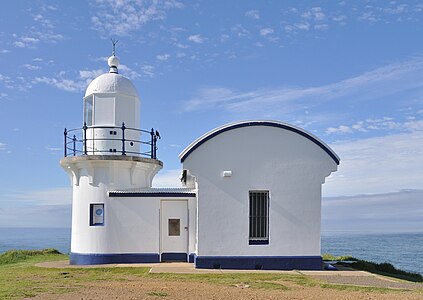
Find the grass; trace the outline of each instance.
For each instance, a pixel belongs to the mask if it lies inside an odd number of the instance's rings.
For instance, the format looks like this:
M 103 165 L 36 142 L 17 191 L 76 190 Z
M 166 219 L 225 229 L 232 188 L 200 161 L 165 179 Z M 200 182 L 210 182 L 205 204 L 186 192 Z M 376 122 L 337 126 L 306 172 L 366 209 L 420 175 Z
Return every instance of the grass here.
M 337 284 L 323 283 L 319 285 L 323 288 L 334 289 L 342 291 L 358 291 L 369 292 L 386 293 L 390 293 L 394 290 L 390 288 L 379 287 L 375 287 L 361 286 L 353 285 Z M 408 292 L 411 290 L 405 289 L 395 289 L 396 292 Z
M 11 250 L 4 253 L 0 254 L 0 266 L 3 265 L 11 264 L 16 263 L 23 262 L 33 258 L 40 258 L 43 260 L 56 257 L 57 255 L 61 255 L 61 254 L 58 250 L 49 248 L 51 249 L 35 250 Z
M 339 261 L 341 265 L 343 265 L 359 270 L 367 271 L 373 273 L 382 275 L 396 278 L 409 281 L 418 282 L 423 282 L 423 276 L 417 273 L 409 272 L 395 268 L 392 264 L 388 263 L 378 263 L 362 260 L 349 256 L 334 256 L 330 254 L 323 254 L 322 257 L 324 261 Z M 348 264 L 343 264 L 342 261 L 355 261 Z
M 19 299 L 27 297 L 33 297 L 44 293 L 55 294 L 74 292 L 86 287 L 90 284 L 103 281 L 112 282 L 151 280 L 194 282 L 257 289 L 278 290 L 282 292 L 299 286 L 312 288 L 317 287 L 350 291 L 383 292 L 393 292 L 393 289 L 365 287 L 357 287 L 346 285 L 327 284 L 316 280 L 308 276 L 303 275 L 267 273 L 234 273 L 212 274 L 177 274 L 171 273 L 149 274 L 149 268 L 128 267 L 118 268 L 69 268 L 65 269 L 43 268 L 34 266 L 36 262 L 67 260 L 68 256 L 64 255 L 53 249 L 43 250 L 15 250 L 0 254 L 0 299 Z M 148 292 L 147 296 L 162 297 L 167 297 L 168 293 L 158 290 Z

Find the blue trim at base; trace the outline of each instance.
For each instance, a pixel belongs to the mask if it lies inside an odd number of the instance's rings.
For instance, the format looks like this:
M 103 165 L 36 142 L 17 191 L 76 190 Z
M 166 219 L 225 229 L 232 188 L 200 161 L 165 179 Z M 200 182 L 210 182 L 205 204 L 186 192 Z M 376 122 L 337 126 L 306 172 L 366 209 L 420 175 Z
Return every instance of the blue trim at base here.
M 323 262 L 321 256 L 197 256 L 195 259 L 195 268 L 214 269 L 252 269 L 275 270 L 291 270 L 295 269 L 300 270 L 323 270 Z
M 123 263 L 156 263 L 160 262 L 159 254 L 153 253 L 129 254 L 90 254 L 70 253 L 70 265 L 93 265 L 100 264 Z
M 194 263 L 196 255 L 195 253 L 190 253 L 188 258 L 188 262 L 190 263 Z
M 188 257 L 187 253 L 162 253 L 161 256 L 161 262 L 176 262 L 174 261 L 183 262 L 187 262 Z

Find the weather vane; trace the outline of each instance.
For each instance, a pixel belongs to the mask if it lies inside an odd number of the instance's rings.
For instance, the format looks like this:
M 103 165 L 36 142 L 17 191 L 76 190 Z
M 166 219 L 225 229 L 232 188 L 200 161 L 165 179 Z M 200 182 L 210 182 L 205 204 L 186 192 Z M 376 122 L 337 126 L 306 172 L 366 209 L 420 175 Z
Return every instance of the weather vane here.
M 113 38 L 111 38 L 112 46 L 113 46 L 112 50 L 113 48 L 112 55 L 115 56 L 115 51 L 116 45 L 118 41 L 119 40 L 117 40 Z

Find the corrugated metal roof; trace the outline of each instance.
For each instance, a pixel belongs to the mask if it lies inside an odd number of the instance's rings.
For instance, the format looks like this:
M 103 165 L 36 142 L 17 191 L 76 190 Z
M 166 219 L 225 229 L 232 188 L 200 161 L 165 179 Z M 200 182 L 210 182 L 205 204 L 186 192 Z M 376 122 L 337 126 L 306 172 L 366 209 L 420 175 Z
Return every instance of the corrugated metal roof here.
M 127 190 L 116 190 L 108 192 L 109 197 L 196 197 L 196 190 L 189 188 L 148 188 L 150 189 Z

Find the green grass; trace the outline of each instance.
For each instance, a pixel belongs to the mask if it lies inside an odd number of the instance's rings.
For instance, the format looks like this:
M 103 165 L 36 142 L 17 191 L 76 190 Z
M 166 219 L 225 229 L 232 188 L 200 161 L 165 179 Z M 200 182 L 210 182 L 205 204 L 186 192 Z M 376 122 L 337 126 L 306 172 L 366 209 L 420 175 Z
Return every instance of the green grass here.
M 34 258 L 39 258 L 43 260 L 55 257 L 62 254 L 58 250 L 54 249 L 45 249 L 41 250 L 11 250 L 4 253 L 0 254 L 0 266 L 10 264 L 22 262 L 32 259 L 34 262 Z M 61 259 L 67 256 L 62 255 Z
M 352 285 L 338 284 L 322 283 L 319 285 L 323 288 L 334 289 L 342 291 L 353 291 L 374 292 L 386 294 L 387 293 L 392 293 L 393 291 L 398 292 L 407 292 L 411 290 L 405 289 L 397 289 L 378 287 L 362 286 Z
M 323 256 L 322 257 L 323 261 L 356 261 L 357 259 L 351 256 L 335 256 L 331 254 L 325 253 L 321 255 Z
M 401 279 L 409 281 L 418 282 L 423 282 L 423 276 L 419 274 L 405 271 L 395 268 L 392 264 L 388 263 L 376 263 L 363 260 L 359 260 L 356 262 L 349 265 L 355 269 L 367 271 L 373 273 L 382 275 Z
M 161 279 L 166 280 L 183 281 L 219 284 L 230 286 L 249 286 L 250 288 L 271 289 L 286 290 L 290 289 L 284 285 L 282 281 L 286 281 L 304 285 L 312 286 L 314 283 L 313 279 L 303 275 L 280 274 L 272 273 L 234 273 L 212 274 L 187 274 L 165 273 L 156 273 L 147 275 L 151 278 Z
M 369 272 L 386 276 L 414 282 L 423 282 L 423 276 L 417 273 L 409 272 L 395 268 L 392 264 L 388 263 L 377 263 L 363 260 L 355 258 L 351 256 L 334 256 L 330 254 L 323 254 L 322 257 L 324 261 L 340 261 L 339 264 L 359 270 L 367 271 Z M 342 261 L 356 261 L 348 264 L 343 264 Z
M 43 250 L 15 250 L 0 254 L 0 299 L 19 299 L 39 295 L 43 293 L 58 294 L 77 291 L 91 283 L 104 281 L 113 282 L 145 280 L 153 280 L 195 282 L 220 285 L 243 287 L 254 289 L 262 289 L 286 291 L 296 286 L 309 287 L 318 287 L 342 290 L 356 290 L 370 292 L 392 292 L 392 289 L 365 287 L 358 287 L 346 285 L 328 284 L 318 281 L 308 276 L 297 274 L 257 273 L 230 273 L 208 274 L 179 274 L 171 273 L 149 274 L 149 268 L 128 267 L 116 268 L 69 268 L 63 269 L 38 267 L 33 264 L 37 262 L 67 260 L 68 256 L 64 255 L 53 249 Z M 151 291 L 146 295 L 157 297 L 167 297 L 167 293 L 160 291 Z

